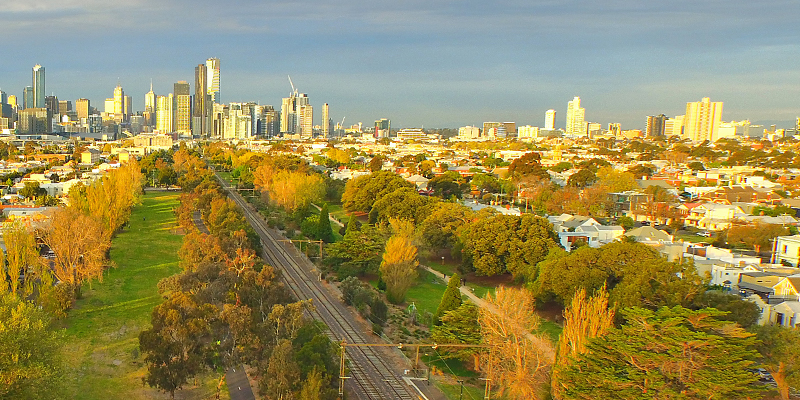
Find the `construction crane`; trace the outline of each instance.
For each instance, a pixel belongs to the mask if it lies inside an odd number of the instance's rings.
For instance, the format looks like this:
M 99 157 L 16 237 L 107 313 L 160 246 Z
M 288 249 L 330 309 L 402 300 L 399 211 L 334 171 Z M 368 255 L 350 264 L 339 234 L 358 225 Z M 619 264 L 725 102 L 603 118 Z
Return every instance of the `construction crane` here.
M 290 93 L 290 97 L 291 96 L 297 97 L 298 92 L 293 83 L 290 76 L 288 75 L 287 76 L 288 78 L 291 86 L 292 88 L 292 92 Z

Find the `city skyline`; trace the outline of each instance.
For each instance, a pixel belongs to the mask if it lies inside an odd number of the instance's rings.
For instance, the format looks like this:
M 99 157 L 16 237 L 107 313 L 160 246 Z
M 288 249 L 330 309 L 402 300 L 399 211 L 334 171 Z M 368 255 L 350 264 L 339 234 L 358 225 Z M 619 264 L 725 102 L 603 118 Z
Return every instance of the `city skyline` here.
M 644 129 L 647 115 L 683 115 L 686 102 L 708 97 L 725 103 L 725 120 L 792 121 L 799 113 L 800 73 L 794 67 L 800 59 L 798 32 L 789 27 L 800 6 L 793 1 L 726 2 L 724 7 L 680 1 L 632 5 L 585 2 L 505 2 L 492 6 L 474 1 L 456 5 L 425 3 L 346 2 L 335 7 L 314 0 L 300 6 L 274 2 L 254 4 L 235 1 L 221 10 L 206 3 L 124 1 L 101 7 L 100 1 L 88 0 L 76 4 L 47 0 L 34 5 L 14 1 L 0 13 L 0 32 L 12 37 L 25 33 L 26 41 L 11 41 L 8 52 L 21 55 L 0 60 L 1 89 L 20 98 L 23 88 L 30 85 L 30 66 L 39 63 L 47 68 L 47 95 L 54 93 L 61 99 L 87 98 L 100 105 L 119 79 L 134 99 L 133 109 L 143 110 L 143 98 L 153 78 L 155 94 L 168 94 L 175 81 L 194 82 L 193 66 L 213 56 L 223 61 L 221 97 L 226 102 L 255 102 L 277 106 L 290 89 L 285 76 L 290 73 L 299 89 L 317 101 L 333 105 L 331 119 L 368 122 L 387 116 L 398 126 L 455 127 L 499 120 L 512 120 L 522 124 L 544 125 L 541 115 L 550 108 L 559 111 L 557 126 L 564 127 L 567 100 L 579 95 L 586 110 L 585 120 L 600 123 L 621 122 L 623 127 Z M 64 57 L 64 47 L 105 53 L 106 57 Z

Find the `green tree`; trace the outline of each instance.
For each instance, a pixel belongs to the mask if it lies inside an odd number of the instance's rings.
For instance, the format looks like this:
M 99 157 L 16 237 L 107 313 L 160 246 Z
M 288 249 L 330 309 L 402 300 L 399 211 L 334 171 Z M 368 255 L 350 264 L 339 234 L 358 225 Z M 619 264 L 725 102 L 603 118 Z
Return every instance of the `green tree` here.
M 469 190 L 469 186 L 457 171 L 448 171 L 441 175 L 435 177 L 428 182 L 428 187 L 433 190 L 435 195 L 448 200 L 454 196 L 459 199 L 461 198 L 463 193 Z
M 63 332 L 53 327 L 50 315 L 33 304 L 22 301 L 12 293 L 2 292 L 0 296 L 0 350 L 0 399 L 54 399 L 59 398 L 57 391 L 59 383 L 61 361 L 59 357 L 63 343 Z
M 727 233 L 727 242 L 731 245 L 745 245 L 753 248 L 757 253 L 763 248 L 769 248 L 772 240 L 776 237 L 788 234 L 788 230 L 783 226 L 775 224 L 767 224 L 758 223 L 751 225 L 732 226 Z
M 462 231 L 472 220 L 475 214 L 471 209 L 461 204 L 448 202 L 439 202 L 434 205 L 430 214 L 420 223 L 418 228 L 420 237 L 424 245 L 431 250 L 435 251 L 441 249 L 450 249 L 455 253 L 460 248 L 459 237 Z
M 415 223 L 419 223 L 427 217 L 437 202 L 437 199 L 426 196 L 419 195 L 415 189 L 409 188 L 400 188 L 376 200 L 370 213 L 371 224 L 392 219 L 400 219 L 409 220 Z M 374 216 L 375 220 L 371 220 Z
M 321 208 L 319 216 L 318 225 L 316 228 L 316 235 L 319 240 L 322 240 L 327 243 L 331 243 L 334 239 L 333 232 L 331 225 L 331 222 L 329 217 L 328 204 L 325 202 Z
M 620 312 L 627 322 L 623 327 L 611 329 L 606 335 L 588 342 L 586 354 L 577 356 L 562 372 L 563 399 L 732 399 L 746 399 L 755 397 L 762 389 L 754 384 L 757 378 L 755 374 L 749 371 L 758 354 L 755 350 L 756 338 L 735 324 L 717 319 L 725 313 L 712 309 L 694 311 L 679 307 L 654 310 L 636 308 L 625 309 Z
M 632 229 L 635 225 L 634 219 L 628 216 L 621 216 L 617 218 L 617 222 L 616 222 L 618 225 L 623 227 L 626 231 Z
M 462 304 L 461 291 L 460 293 L 461 277 L 457 274 L 453 274 L 448 281 L 448 285 L 443 295 L 435 314 L 435 317 L 437 321 L 447 312 L 457 308 Z
M 369 167 L 370 171 L 374 173 L 375 172 L 381 171 L 383 165 L 384 159 L 381 155 L 377 155 L 371 159 L 369 163 Z
M 18 194 L 28 199 L 32 199 L 47 194 L 46 190 L 41 188 L 39 183 L 35 181 L 30 181 L 25 183 L 23 188 L 19 190 Z
M 435 343 L 448 344 L 480 344 L 482 340 L 482 336 L 480 326 L 478 322 L 479 311 L 478 307 L 471 303 L 467 302 L 454 309 L 443 314 L 440 320 L 440 324 L 431 328 L 431 338 Z M 456 348 L 450 349 L 443 347 L 439 352 L 447 356 L 464 360 L 472 360 L 474 366 L 478 364 L 478 348 Z
M 358 177 L 347 182 L 342 198 L 342 202 L 345 209 L 354 212 L 369 212 L 376 201 L 387 194 L 404 187 L 413 189 L 414 185 L 393 172 L 385 171 L 380 171 L 364 176 Z
M 530 152 L 525 154 L 521 157 L 514 160 L 508 167 L 508 176 L 516 179 L 533 176 L 539 177 L 540 179 L 550 181 L 550 175 L 541 166 L 540 162 L 541 156 L 535 152 Z
M 272 399 L 290 398 L 293 393 L 300 382 L 300 370 L 293 356 L 293 349 L 291 341 L 287 339 L 283 339 L 274 347 L 268 362 L 267 372 L 262 378 L 262 387 L 261 391 Z
M 498 275 L 509 272 L 517 279 L 529 276 L 535 276 L 535 266 L 544 259 L 551 249 L 559 246 L 551 225 L 546 219 L 528 214 L 522 216 L 496 215 L 480 219 L 469 225 L 463 236 L 463 264 L 468 268 L 473 268 L 479 275 L 488 276 Z
M 566 185 L 581 188 L 587 187 L 597 181 L 597 177 L 594 172 L 586 168 L 583 168 L 569 177 Z
M 333 268 L 341 279 L 354 275 L 362 275 L 369 271 L 375 272 L 380 264 L 381 256 L 388 235 L 379 227 L 364 225 L 359 229 L 348 230 L 341 241 L 333 243 L 326 248 L 325 264 Z
M 758 349 L 761 355 L 761 366 L 767 370 L 773 377 L 782 400 L 789 400 L 789 387 L 800 387 L 800 331 L 796 329 L 790 329 L 780 326 L 759 326 L 756 331 L 759 342 Z
M 698 295 L 693 301 L 691 309 L 713 308 L 729 313 L 720 317 L 720 319 L 735 322 L 744 328 L 748 329 L 756 324 L 761 314 L 759 306 L 755 303 L 744 299 L 737 294 L 724 293 L 719 291 L 708 290 Z
M 139 336 L 139 345 L 143 354 L 147 369 L 146 382 L 150 385 L 170 394 L 173 399 L 175 392 L 188 382 L 188 379 L 204 369 L 204 344 L 210 341 L 211 328 L 209 324 L 212 315 L 216 314 L 216 307 L 210 304 L 200 302 L 192 295 L 177 291 L 163 303 L 154 308 L 151 318 L 152 328 L 141 332 Z

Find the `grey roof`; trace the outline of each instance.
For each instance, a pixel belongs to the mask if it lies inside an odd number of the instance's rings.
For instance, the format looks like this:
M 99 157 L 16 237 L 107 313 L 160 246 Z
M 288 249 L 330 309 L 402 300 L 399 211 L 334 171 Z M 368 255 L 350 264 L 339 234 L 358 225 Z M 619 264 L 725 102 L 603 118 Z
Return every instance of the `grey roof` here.
M 642 227 L 631 230 L 625 233 L 626 236 L 633 237 L 637 238 L 639 240 L 662 241 L 671 241 L 672 237 L 667 233 L 663 231 L 654 228 L 650 226 L 642 226 Z

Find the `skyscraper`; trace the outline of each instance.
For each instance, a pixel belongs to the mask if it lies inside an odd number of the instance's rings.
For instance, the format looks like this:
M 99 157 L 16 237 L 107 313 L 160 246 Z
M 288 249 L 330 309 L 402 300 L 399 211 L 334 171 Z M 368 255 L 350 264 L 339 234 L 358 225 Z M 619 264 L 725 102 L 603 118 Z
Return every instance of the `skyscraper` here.
M 190 90 L 190 85 L 185 81 L 180 81 L 174 84 L 174 111 L 175 115 L 173 124 L 175 132 L 186 134 L 191 134 L 191 121 L 192 115 L 191 110 L 192 106 Z
M 34 106 L 34 99 L 33 86 L 26 86 L 23 90 L 23 105 L 22 109 L 32 108 L 36 108 Z
M 129 121 L 131 116 L 134 114 L 132 106 L 132 97 L 129 95 L 124 95 L 123 98 L 123 112 L 124 120 Z
M 113 110 L 106 110 L 106 112 L 111 112 L 117 114 L 124 115 L 124 91 L 120 84 L 118 83 L 113 92 Z
M 298 113 L 299 118 L 298 125 L 298 130 L 301 136 L 307 138 L 313 137 L 313 107 L 309 104 L 304 104 L 298 107 Z
M 207 80 L 207 89 L 206 93 L 210 96 L 211 103 L 220 104 L 220 60 L 217 58 L 210 58 L 206 60 Z
M 330 134 L 331 122 L 329 116 L 329 107 L 328 103 L 324 103 L 322 111 L 322 135 L 324 138 L 328 138 Z
M 721 122 L 721 118 L 723 106 L 723 102 L 710 102 L 710 98 L 704 98 L 698 102 L 687 102 L 686 111 L 684 122 L 684 138 L 687 138 L 694 142 L 701 142 L 707 140 L 714 142 L 717 138 L 717 131 Z
M 143 114 L 144 118 L 144 124 L 150 126 L 156 125 L 156 110 L 157 106 L 156 99 L 156 95 L 153 90 L 153 85 L 151 79 L 150 91 L 145 94 L 145 106 Z
M 296 118 L 296 94 L 294 93 L 287 98 L 282 99 L 280 122 L 280 132 L 283 134 L 295 134 Z
M 33 103 L 32 106 L 29 102 L 28 107 L 43 108 L 45 107 L 45 68 L 38 64 L 33 67 L 32 74 Z
M 81 98 L 76 101 L 76 108 L 78 120 L 80 121 L 84 119 L 88 119 L 89 114 L 90 110 L 90 100 L 83 98 Z
M 169 94 L 168 96 L 157 96 L 156 103 L 156 129 L 162 133 L 170 133 L 175 131 L 173 123 L 174 109 L 174 103 L 173 94 Z
M 566 120 L 566 134 L 570 135 L 585 136 L 587 135 L 587 129 L 585 121 L 585 109 L 581 108 L 580 97 L 576 96 L 572 101 L 568 102 L 568 106 Z
M 646 137 L 653 137 L 664 136 L 666 120 L 669 119 L 663 114 L 656 116 L 647 116 Z
M 207 92 L 208 88 L 207 80 L 208 76 L 207 68 L 205 64 L 199 64 L 195 69 L 195 90 L 193 116 L 193 135 L 197 136 L 206 137 L 208 133 L 208 120 L 211 113 L 210 106 L 211 102 L 209 101 Z
M 549 130 L 555 130 L 554 126 L 556 117 L 556 110 L 552 109 L 546 111 L 545 116 L 545 125 L 544 129 Z

